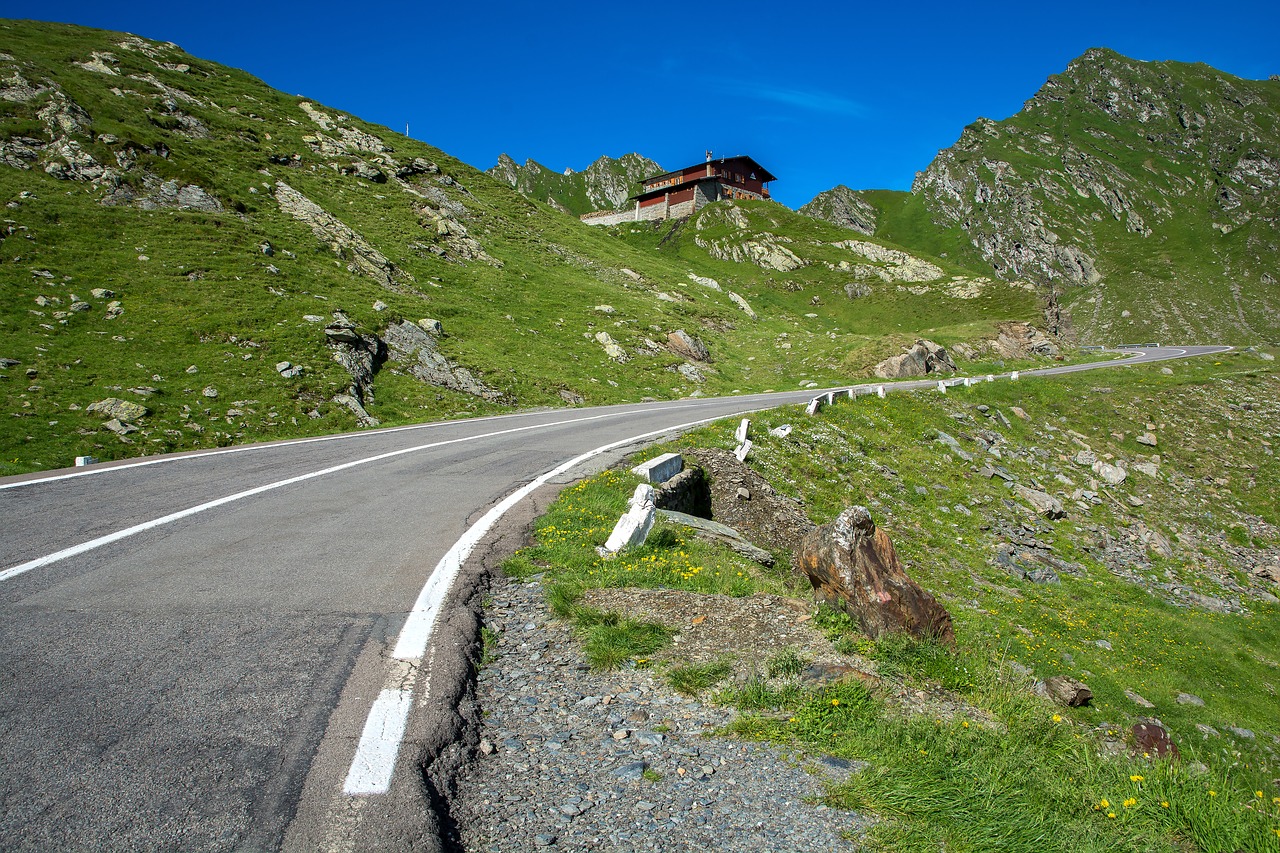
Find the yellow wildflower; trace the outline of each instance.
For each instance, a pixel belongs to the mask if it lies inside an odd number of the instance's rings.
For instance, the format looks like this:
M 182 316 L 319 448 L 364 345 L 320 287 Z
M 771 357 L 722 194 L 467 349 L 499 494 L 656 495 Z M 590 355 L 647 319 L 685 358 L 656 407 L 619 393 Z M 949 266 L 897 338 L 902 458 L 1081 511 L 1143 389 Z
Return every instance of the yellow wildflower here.
M 1129 777 L 1132 782 L 1140 782 L 1144 781 L 1144 776 L 1135 774 Z
M 1057 714 L 1052 715 L 1052 721 L 1055 723 L 1061 723 L 1063 718 Z

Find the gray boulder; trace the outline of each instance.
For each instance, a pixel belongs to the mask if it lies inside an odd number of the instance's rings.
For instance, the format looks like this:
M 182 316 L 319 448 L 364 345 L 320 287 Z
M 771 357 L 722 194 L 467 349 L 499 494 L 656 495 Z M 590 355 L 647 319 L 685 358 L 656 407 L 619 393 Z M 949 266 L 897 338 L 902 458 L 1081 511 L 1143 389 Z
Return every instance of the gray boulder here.
M 935 373 L 955 373 L 957 368 L 945 349 L 932 341 L 922 339 L 917 341 L 902 354 L 888 358 L 876 365 L 874 372 L 877 377 L 888 379 L 897 379 L 917 377 Z
M 140 404 L 115 398 L 108 398 L 86 406 L 86 411 L 98 414 L 108 419 L 117 419 L 121 421 L 129 421 L 138 420 L 148 415 L 148 409 Z
M 668 334 L 668 345 L 673 352 L 687 359 L 704 362 L 710 362 L 711 358 L 707 347 L 697 338 L 689 335 L 682 329 Z

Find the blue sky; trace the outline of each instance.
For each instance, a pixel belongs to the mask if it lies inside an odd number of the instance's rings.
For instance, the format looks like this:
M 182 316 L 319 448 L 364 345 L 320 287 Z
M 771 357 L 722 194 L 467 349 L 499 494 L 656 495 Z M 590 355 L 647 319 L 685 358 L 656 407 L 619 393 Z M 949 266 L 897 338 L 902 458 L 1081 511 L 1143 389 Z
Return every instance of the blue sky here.
M 245 69 L 276 87 L 403 131 L 484 170 L 504 151 L 521 162 L 530 157 L 555 170 L 584 168 L 600 154 L 643 153 L 670 170 L 700 160 L 707 148 L 721 156 L 748 153 L 778 176 L 773 195 L 793 208 L 838 183 L 857 188 L 909 189 L 912 177 L 978 116 L 999 119 L 1014 114 L 1047 78 L 1090 47 L 1105 46 L 1137 59 L 1201 62 L 1250 79 L 1280 73 L 1280 4 L 1274 0 L 1211 4 L 1184 2 L 966 3 L 822 3 L 799 0 L 723 4 L 586 2 L 306 3 L 132 1 L 125 3 L 6 0 L 2 14 L 122 30 L 177 43 L 193 55 Z

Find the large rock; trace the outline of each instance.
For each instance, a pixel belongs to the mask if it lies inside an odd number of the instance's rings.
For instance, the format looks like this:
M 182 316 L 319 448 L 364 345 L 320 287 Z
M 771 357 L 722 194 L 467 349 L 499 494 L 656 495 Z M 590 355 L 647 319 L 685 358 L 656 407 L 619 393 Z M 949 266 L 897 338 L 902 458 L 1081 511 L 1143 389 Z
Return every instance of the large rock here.
M 741 533 L 726 525 L 701 517 L 672 510 L 658 509 L 659 515 L 668 521 L 694 530 L 695 538 L 728 547 L 735 552 L 764 566 L 771 567 L 775 564 L 774 555 L 746 540 Z
M 1077 707 L 1088 704 L 1094 698 L 1091 690 L 1084 683 L 1064 675 L 1058 675 L 1047 678 L 1043 685 L 1044 695 L 1055 702 L 1070 707 Z
M 700 339 L 689 335 L 682 329 L 668 334 L 668 345 L 674 353 L 684 358 L 696 361 L 710 362 L 711 358 L 707 348 Z
M 808 577 L 817 595 L 830 603 L 840 607 L 857 621 L 864 632 L 874 639 L 887 632 L 906 632 L 918 638 L 932 637 L 954 647 L 955 639 L 950 614 L 935 598 L 907 575 L 887 535 L 877 528 L 865 506 L 847 508 L 834 522 L 817 527 L 802 539 L 797 554 L 798 565 Z
M 108 419 L 117 419 L 121 421 L 133 421 L 138 420 L 146 416 L 148 412 L 147 408 L 139 404 L 115 398 L 107 398 L 86 406 L 86 411 L 100 415 Z
M 921 339 L 907 349 L 905 353 L 885 359 L 874 368 L 875 376 L 886 379 L 898 379 L 916 377 L 934 373 L 953 373 L 958 369 L 945 349 L 932 341 Z
M 1016 483 L 1012 488 L 1016 494 L 1031 504 L 1037 514 L 1049 519 L 1059 519 L 1065 517 L 1065 511 L 1061 502 L 1056 498 L 1048 493 L 1030 488 Z
M 472 395 L 492 402 L 508 402 L 506 396 L 500 391 L 481 382 L 466 368 L 452 362 L 439 352 L 437 341 L 422 325 L 405 320 L 389 325 L 383 334 L 388 352 L 388 358 L 400 368 L 424 383 Z

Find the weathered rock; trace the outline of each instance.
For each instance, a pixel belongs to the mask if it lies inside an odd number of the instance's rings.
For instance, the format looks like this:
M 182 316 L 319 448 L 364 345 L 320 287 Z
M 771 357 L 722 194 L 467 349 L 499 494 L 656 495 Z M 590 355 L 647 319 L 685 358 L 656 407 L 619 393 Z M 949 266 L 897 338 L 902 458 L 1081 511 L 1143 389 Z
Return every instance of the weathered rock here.
M 1196 695 L 1183 692 L 1179 692 L 1174 700 L 1181 705 L 1189 705 L 1201 707 L 1205 704 L 1204 700 Z
M 399 290 L 399 279 L 414 281 L 413 276 L 395 265 L 358 233 L 281 180 L 276 182 L 274 195 L 282 210 L 309 227 L 317 238 L 331 247 L 335 254 L 342 255 L 346 253 L 353 259 L 348 268 L 354 272 L 363 273 L 389 289 Z
M 1143 445 L 1153 447 L 1157 446 L 1158 441 L 1156 436 L 1152 432 L 1147 432 L 1134 438 L 1136 442 Z
M 1048 698 L 1060 704 L 1070 707 L 1076 707 L 1086 705 L 1092 700 L 1093 695 L 1090 689 L 1084 683 L 1064 675 L 1058 675 L 1048 678 L 1044 683 L 1044 691 Z
M 693 515 L 665 509 L 661 509 L 658 514 L 666 520 L 693 529 L 696 538 L 725 546 L 737 553 L 767 567 L 773 567 L 775 560 L 773 554 L 750 543 L 742 534 L 730 527 L 711 520 Z
M 1120 485 L 1127 477 L 1127 473 L 1124 468 L 1099 460 L 1098 460 L 1092 463 L 1092 469 L 1102 481 L 1110 485 Z
M 696 361 L 707 362 L 711 361 L 709 352 L 705 345 L 697 338 L 689 335 L 683 329 L 672 332 L 668 336 L 668 346 L 675 353 L 681 357 Z
M 1018 484 L 1013 484 L 1013 492 L 1031 504 L 1037 514 L 1049 519 L 1059 519 L 1065 517 L 1065 511 L 1062 504 L 1058 499 L 1047 493 Z
M 877 210 L 855 191 L 841 184 L 831 189 L 820 193 L 809 202 L 797 210 L 801 214 L 830 222 L 839 226 L 853 230 L 868 236 L 874 235 L 877 221 Z
M 750 319 L 757 319 L 757 315 L 745 298 L 734 292 L 730 291 L 728 295 L 731 301 L 735 303 Z
M 1154 708 L 1154 704 L 1147 700 L 1139 694 L 1129 689 L 1125 689 L 1123 694 L 1135 704 L 1143 708 Z
M 1172 741 L 1168 732 L 1159 721 L 1148 719 L 1133 725 L 1131 731 L 1133 738 L 1133 746 L 1132 750 L 1134 754 L 1161 758 L 1171 756 L 1176 759 L 1180 758 L 1180 752 L 1177 746 Z
M 333 397 L 333 402 L 343 406 L 350 410 L 361 426 L 375 427 L 380 425 L 380 421 L 365 410 L 360 400 L 350 394 L 340 394 Z
M 406 320 L 389 325 L 383 334 L 387 350 L 387 358 L 401 366 L 411 375 L 425 383 L 476 396 L 489 401 L 504 402 L 508 399 L 502 392 L 482 383 L 466 368 L 453 363 L 439 352 L 436 339 L 420 325 Z
M 887 535 L 877 528 L 865 506 L 854 506 L 844 510 L 836 520 L 811 531 L 801 540 L 797 553 L 798 564 L 808 577 L 817 595 L 848 613 L 870 637 L 875 638 L 887 632 L 905 632 L 919 638 L 931 637 L 952 646 L 956 643 L 950 615 L 936 599 L 907 575 Z
M 86 407 L 86 411 L 97 414 L 109 419 L 114 418 L 123 421 L 132 421 L 141 419 L 148 414 L 148 409 L 140 404 L 115 398 L 107 398 L 91 404 Z
M 897 379 L 921 376 L 933 373 L 953 373 L 958 369 L 945 349 L 932 341 L 922 339 L 916 341 L 905 353 L 886 359 L 875 366 L 874 372 L 877 377 L 888 379 Z
M 350 409 L 362 425 L 372 425 L 377 421 L 363 408 L 373 400 L 372 388 L 376 372 L 387 357 L 387 347 L 379 336 L 359 332 L 355 324 L 342 311 L 334 311 L 332 322 L 325 327 L 326 342 L 333 348 L 333 360 L 339 364 L 352 376 L 352 383 L 347 394 L 335 397 L 334 401 Z M 359 404 L 359 412 L 340 396 L 349 396 Z

